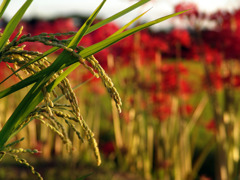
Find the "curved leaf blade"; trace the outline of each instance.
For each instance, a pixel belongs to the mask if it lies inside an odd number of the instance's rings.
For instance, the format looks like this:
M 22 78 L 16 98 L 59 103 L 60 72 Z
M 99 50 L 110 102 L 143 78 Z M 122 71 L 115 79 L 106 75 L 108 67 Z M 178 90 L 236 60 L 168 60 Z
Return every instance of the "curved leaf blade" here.
M 138 26 L 126 31 L 116 35 L 108 38 L 100 42 L 86 48 L 82 50 L 79 54 L 84 58 L 85 58 L 98 52 L 121 40 L 137 32 L 153 25 L 168 19 L 181 14 L 189 10 L 184 10 L 186 11 L 183 11 L 168 15 L 157 19 L 144 24 Z
M 140 1 L 125 9 L 102 21 L 90 27 L 89 28 L 86 33 L 85 35 L 89 34 L 90 33 L 107 24 L 124 15 L 139 7 L 144 4 L 150 1 L 151 0 L 140 0 Z M 24 68 L 35 62 L 39 60 L 41 58 L 36 58 L 23 66 L 14 72 L 16 73 L 23 69 Z M 60 49 L 61 48 L 55 47 L 52 48 L 46 52 L 40 57 L 44 57 Z M 15 74 L 13 73 L 10 75 L 1 82 L 0 83 L 1 84 L 3 83 L 13 75 Z M 68 39 L 72 39 L 72 37 Z
M 3 0 L 3 1 L 0 7 L 0 18 L 1 18 L 7 7 L 11 0 Z
M 10 37 L 17 26 L 22 18 L 22 17 L 30 5 L 33 1 L 34 0 L 27 0 L 18 11 L 9 22 L 6 27 L 1 38 L 0 39 L 0 51 L 3 48 L 7 41 Z
M 82 26 L 75 36 L 74 36 L 72 40 L 69 44 L 68 47 L 70 47 L 74 49 L 75 49 L 78 44 L 82 38 L 86 33 L 86 32 L 89 28 L 93 22 L 99 12 L 103 6 L 105 4 L 106 0 L 103 0 L 102 2 L 97 8 L 86 21 Z

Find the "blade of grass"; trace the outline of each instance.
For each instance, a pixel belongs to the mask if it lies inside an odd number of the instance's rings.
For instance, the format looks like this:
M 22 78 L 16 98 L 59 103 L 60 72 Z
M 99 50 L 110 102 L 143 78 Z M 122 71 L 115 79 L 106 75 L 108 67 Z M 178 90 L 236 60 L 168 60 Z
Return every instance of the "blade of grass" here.
M 37 80 L 41 80 L 41 77 L 45 76 L 47 74 L 52 74 L 52 75 L 61 69 L 62 69 L 78 61 L 79 60 L 74 60 L 74 58 L 68 58 L 71 57 L 70 53 L 66 51 L 63 51 L 56 59 L 51 66 L 45 69 L 38 73 L 33 75 L 6 89 L 0 92 L 0 99 L 8 95 L 33 83 L 39 81 Z M 96 17 L 100 10 L 103 6 L 106 1 L 107 0 L 103 0 L 102 2 L 87 20 L 79 30 L 75 36 L 73 38 L 67 47 L 76 48 L 78 44 Z M 51 51 L 48 51 L 43 54 L 45 55 L 47 54 Z M 39 59 L 40 59 L 40 57 L 36 58 Z
M 4 125 L 0 132 L 0 147 L 3 147 L 6 142 L 19 130 L 17 129 L 22 129 L 19 126 L 25 119 L 28 114 L 33 111 L 36 106 L 42 101 L 43 97 L 43 95 L 38 89 L 43 88 L 44 84 L 45 85 L 43 82 L 45 81 L 40 82 L 42 83 L 38 83 L 35 84 L 17 107 L 6 123 Z M 43 80 L 47 78 L 45 77 L 43 77 Z
M 14 16 L 9 22 L 6 27 L 1 38 L 0 39 L 0 50 L 2 49 L 8 40 L 19 23 L 22 18 L 22 17 L 32 2 L 34 0 L 27 0 L 18 11 Z
M 93 81 L 94 76 L 92 76 L 92 77 L 88 79 L 83 82 L 80 83 L 71 89 L 75 90 L 82 86 L 83 85 L 91 81 L 92 79 Z M 63 94 L 59 96 L 53 100 L 51 101 L 54 103 L 58 101 L 65 96 Z
M 23 99 L 5 124 L 0 132 L 0 147 L 1 147 L 13 136 L 21 129 L 20 125 L 21 125 L 29 113 L 33 111 L 34 109 L 43 99 L 42 89 L 46 83 L 50 80 L 53 74 L 60 70 L 65 63 L 65 62 L 70 60 L 69 56 L 71 57 L 70 53 L 66 51 L 63 51 L 56 59 L 53 64 L 49 67 L 37 74 L 41 74 L 41 77 L 35 84 Z M 106 0 L 103 0 L 101 4 L 88 19 L 83 26 L 74 37 L 68 46 L 75 47 L 76 47 L 79 42 L 86 31 L 93 21 L 97 14 L 99 12 Z
M 81 51 L 80 51 L 79 55 L 84 58 L 96 53 L 105 48 L 119 41 L 124 38 L 133 34 L 143 29 L 173 17 L 188 11 L 189 10 L 184 10 L 186 11 L 183 11 L 166 16 L 163 17 L 144 24 L 131 29 L 116 35 L 108 38 L 100 42 L 86 48 Z M 69 59 L 69 52 L 63 51 L 62 56 L 60 55 L 54 62 L 51 66 L 36 74 L 31 76 L 24 80 L 0 92 L 0 99 L 10 94 L 27 86 L 35 82 L 40 78 L 41 78 L 43 74 L 52 72 L 53 71 L 57 69 L 58 70 L 63 69 L 77 62 L 79 60 L 72 58 L 72 61 L 70 61 L 66 62 L 64 57 L 66 57 L 68 61 Z M 58 62 L 61 62 L 61 66 L 60 66 Z
M 117 31 L 109 37 L 109 38 L 121 33 L 122 32 L 135 22 L 148 12 L 150 9 L 146 11 L 138 16 L 128 23 L 122 27 Z
M 77 62 L 77 63 L 74 64 L 65 71 L 56 79 L 49 85 L 48 86 L 47 91 L 49 92 L 53 90 L 57 85 L 58 84 L 68 75 L 81 64 Z M 135 22 L 141 17 L 149 11 L 150 9 L 147 11 L 146 11 L 140 15 L 138 16 L 134 19 L 125 25 L 117 31 L 112 35 L 110 37 L 114 36 L 115 35 L 119 34 L 132 24 Z
M 101 21 L 98 23 L 90 27 L 87 31 L 85 35 L 89 34 L 90 33 L 107 24 L 124 15 L 128 13 L 142 5 L 150 1 L 151 0 L 142 0 L 125 9 L 106 19 Z M 1 82 L 0 81 L 0 85 L 8 79 L 13 75 L 26 67 L 44 57 L 60 49 L 61 48 L 55 47 L 52 48 L 43 54 L 44 55 L 40 57 L 42 58 L 37 58 L 33 60 L 26 64 L 10 75 Z M 68 39 L 70 40 L 72 37 Z M 23 86 L 22 88 L 24 88 Z
M 120 17 L 121 17 L 126 14 L 137 8 L 150 1 L 151 0 L 142 0 L 138 2 L 127 8 L 112 16 L 94 25 L 90 28 L 89 29 L 88 33 L 90 33 L 103 26 L 110 22 L 111 22 Z
M 82 38 L 84 36 L 91 25 L 99 12 L 103 6 L 105 4 L 106 0 L 103 0 L 102 2 L 97 8 L 86 21 L 82 26 L 78 32 L 74 37 L 70 43 L 69 43 L 68 47 L 73 48 L 71 49 L 75 49 Z
M 47 86 L 47 91 L 50 92 L 66 77 L 68 76 L 66 75 L 69 75 L 73 70 L 77 68 L 80 64 L 78 61 L 77 63 L 76 63 L 72 65 L 66 70 L 57 78 L 51 83 Z
M 107 47 L 108 47 L 113 44 L 143 29 L 158 23 L 173 17 L 183 13 L 187 11 L 189 10 L 187 10 L 176 13 L 172 14 L 171 14 L 155 20 L 149 22 L 138 26 L 126 31 L 106 39 L 100 42 L 86 48 L 82 50 L 79 54 L 84 58 L 96 53 Z
M 3 0 L 3 1 L 0 7 L 0 18 L 1 18 L 7 7 L 11 0 Z

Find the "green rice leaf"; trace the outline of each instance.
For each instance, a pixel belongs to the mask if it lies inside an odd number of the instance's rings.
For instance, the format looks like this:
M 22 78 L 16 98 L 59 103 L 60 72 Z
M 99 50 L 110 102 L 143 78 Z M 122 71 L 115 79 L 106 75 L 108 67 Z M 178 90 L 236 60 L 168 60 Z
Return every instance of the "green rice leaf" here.
M 36 83 L 31 89 L 21 102 L 17 107 L 6 123 L 4 125 L 0 132 L 0 147 L 1 147 L 13 136 L 21 129 L 20 125 L 25 119 L 28 114 L 33 111 L 36 106 L 41 102 L 43 98 L 43 94 L 42 93 L 39 89 L 43 89 L 41 88 L 46 84 L 44 83 L 47 77 L 42 77 L 43 79 L 44 80 L 39 83 Z
M 128 23 L 121 28 L 109 37 L 109 38 L 121 33 L 122 32 L 135 22 L 148 12 L 150 9 L 146 11 L 138 16 Z
M 22 17 L 32 2 L 34 0 L 27 0 L 14 16 L 9 22 L 6 27 L 1 38 L 0 39 L 0 50 L 2 49 L 12 34 L 19 23 Z
M 75 62 L 73 58 L 68 58 L 71 57 L 70 53 L 66 51 L 63 51 L 56 59 L 51 66 L 45 69 L 38 73 L 33 75 L 6 89 L 0 92 L 0 99 L 6 96 L 35 82 L 36 82 L 41 79 L 41 77 L 45 76 L 46 74 L 50 75 L 51 74 L 52 75 L 59 70 L 64 68 L 76 62 L 77 61 L 76 59 Z M 100 10 L 106 1 L 107 0 L 104 0 L 97 8 L 83 25 L 79 30 L 72 40 L 69 44 L 68 47 L 75 48 L 94 20 Z M 42 59 L 40 58 L 47 55 L 52 51 L 48 50 L 49 51 L 45 52 L 43 56 L 36 58 L 37 60 Z M 74 62 L 66 62 L 68 61 L 72 61 Z
M 60 76 L 56 78 L 52 83 L 47 86 L 47 91 L 50 92 L 66 77 L 75 69 L 81 64 L 78 62 L 72 65 L 67 69 L 60 75 L 58 75 Z
M 7 7 L 11 0 L 3 0 L 3 1 L 0 7 L 0 18 L 1 18 Z
M 144 4 L 150 1 L 151 0 L 142 0 L 125 9 L 106 19 L 92 26 L 87 30 L 85 35 L 89 34 L 90 33 L 107 24 L 124 15 L 139 7 Z M 55 47 L 52 48 L 44 53 L 42 57 L 41 55 L 41 58 L 37 58 L 31 61 L 25 65 L 20 68 L 16 71 L 14 72 L 16 73 L 33 63 L 37 61 L 43 57 L 44 57 L 60 49 L 61 48 Z M 11 77 L 11 76 L 15 74 L 13 73 L 10 75 L 1 82 L 0 83 L 1 84 Z M 70 37 L 69 39 L 71 39 Z M 1 95 L 0 97 L 1 99 Z
M 75 49 L 82 38 L 86 33 L 86 32 L 89 28 L 93 22 L 99 12 L 103 6 L 106 1 L 107 0 L 103 0 L 102 2 L 92 14 L 86 21 L 82 26 L 78 32 L 73 38 L 71 42 L 69 43 L 68 47 Z
M 133 34 L 143 29 L 173 17 L 188 11 L 189 10 L 184 10 L 186 11 L 183 11 L 166 16 L 163 17 L 144 24 L 131 29 L 116 35 L 108 38 L 102 41 L 84 49 L 78 54 L 84 58 L 85 58 L 98 52 L 107 47 L 108 47 L 113 44 L 128 36 Z M 64 63 L 60 64 L 54 62 L 51 66 L 36 74 L 31 76 L 28 78 L 14 85 L 9 88 L 0 92 L 0 98 L 2 98 L 6 96 L 35 82 L 40 78 L 46 73 L 48 74 L 56 70 L 56 69 L 59 70 L 68 67 L 68 66 L 77 62 L 77 60 L 72 59 L 72 61 L 65 62 L 64 58 L 66 57 L 69 59 L 67 55 L 68 53 L 69 56 L 69 52 L 64 52 L 66 53 L 64 56 L 60 56 L 58 62 L 63 61 L 64 61 Z M 57 66 L 53 65 L 53 64 L 57 64 Z
M 24 98 L 18 106 L 5 124 L 0 132 L 0 147 L 1 147 L 13 136 L 21 129 L 20 125 L 22 124 L 24 120 L 30 112 L 32 112 L 37 105 L 43 100 L 43 95 L 41 91 L 43 87 L 51 78 L 53 74 L 60 70 L 67 60 L 70 60 L 71 54 L 70 56 L 68 51 L 63 51 L 57 58 L 52 65 L 38 73 L 35 77 L 39 77 L 35 79 L 38 80 Z M 99 11 L 105 2 L 107 0 L 104 0 L 96 10 L 89 18 L 86 22 L 78 32 L 68 46 L 75 47 L 79 42 L 86 31 L 93 21 Z M 24 82 L 28 83 L 31 81 L 27 77 L 27 82 L 24 80 L 20 82 Z M 57 85 L 56 82 L 60 84 L 59 77 L 58 80 L 52 85 Z M 15 88 L 9 89 L 16 92 L 16 85 Z M 30 78 L 33 77 L 32 75 Z M 55 86 L 50 86 L 53 87 Z
M 94 54 L 98 52 L 123 39 L 137 32 L 153 25 L 168 19 L 183 13 L 189 10 L 184 10 L 186 11 L 183 11 L 168 15 L 163 17 L 149 22 L 138 26 L 126 31 L 116 35 L 108 38 L 100 42 L 86 48 L 82 50 L 79 54 L 84 58 Z
M 90 33 L 103 26 L 111 22 L 120 17 L 121 17 L 126 14 L 137 8 L 150 1 L 151 0 L 140 0 L 140 1 L 125 9 L 106 19 L 90 27 L 88 31 L 86 32 L 89 33 Z

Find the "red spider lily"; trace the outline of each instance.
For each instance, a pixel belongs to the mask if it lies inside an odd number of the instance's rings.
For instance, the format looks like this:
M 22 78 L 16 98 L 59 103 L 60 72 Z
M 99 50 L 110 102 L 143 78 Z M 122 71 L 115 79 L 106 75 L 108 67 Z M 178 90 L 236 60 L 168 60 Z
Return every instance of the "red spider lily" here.
M 233 79 L 232 75 L 228 74 L 224 74 L 226 75 L 222 75 L 222 82 L 224 85 L 225 86 L 232 86 L 233 82 L 232 83 Z
M 216 121 L 213 119 L 211 120 L 207 123 L 205 127 L 206 127 L 207 130 L 211 132 L 216 133 L 217 131 Z
M 116 57 L 121 57 L 120 61 L 123 66 L 127 65 L 131 62 L 132 56 L 132 52 L 134 52 L 134 48 L 133 43 L 134 39 L 133 36 L 130 36 L 126 38 L 118 43 L 118 46 L 114 46 L 114 47 L 115 48 L 111 49 L 111 53 Z
M 115 147 L 114 142 L 110 141 L 109 142 L 101 143 L 100 146 L 101 152 L 102 152 L 106 155 L 104 156 L 108 156 L 114 152 L 115 152 Z
M 192 105 L 188 104 L 181 106 L 180 109 L 180 114 L 188 116 L 192 114 L 193 110 L 193 109 Z
M 199 61 L 200 59 L 200 48 L 197 44 L 193 43 L 195 44 L 192 44 L 190 49 L 188 49 L 188 51 L 182 53 L 184 58 L 192 60 Z
M 161 80 L 161 88 L 163 92 L 170 92 L 174 93 L 178 92 L 178 91 L 181 86 L 181 84 L 183 89 L 182 89 L 183 91 L 185 86 L 186 87 L 186 84 L 185 82 L 179 79 L 180 75 L 181 74 L 185 74 L 187 73 L 187 69 L 181 64 L 178 65 L 178 66 L 171 64 L 166 64 L 161 67 L 162 82 Z M 187 88 L 185 88 L 186 91 Z M 183 83 L 185 83 L 185 84 L 182 84 Z
M 173 29 L 169 34 L 169 36 L 171 44 L 175 45 L 175 47 L 178 43 L 179 44 L 183 46 L 188 47 L 191 45 L 191 39 L 188 31 L 184 29 Z
M 236 29 L 234 30 L 238 31 L 235 33 L 239 33 L 240 29 L 240 9 L 236 10 L 233 16 L 234 20 L 235 26 Z
M 153 38 L 153 40 L 151 44 L 152 44 L 152 45 L 155 49 L 155 51 L 160 50 L 161 52 L 165 52 L 164 53 L 169 51 L 169 47 L 166 41 L 160 37 L 156 38 Z
M 111 23 L 107 24 L 104 26 L 100 28 L 96 31 L 92 32 L 91 34 L 93 38 L 94 42 L 98 42 L 105 39 L 117 31 L 120 28 L 114 23 Z
M 203 79 L 204 87 L 209 87 L 209 85 L 213 87 L 218 90 L 222 89 L 223 85 L 222 78 L 221 74 L 218 72 L 210 72 L 209 75 L 211 77 L 207 78 L 209 77 L 205 77 L 204 81 Z
M 170 92 L 175 93 L 178 89 L 178 78 L 175 72 L 174 73 L 175 69 L 173 72 L 170 72 L 164 75 L 162 79 L 162 91 L 165 92 Z
M 165 39 L 163 39 L 163 37 L 155 35 L 155 36 L 151 34 L 147 31 L 144 31 L 138 34 L 140 34 L 140 40 L 138 48 L 134 50 L 141 54 L 141 56 L 142 60 L 143 58 L 145 63 L 149 63 L 149 60 L 152 61 L 155 59 L 156 52 L 167 52 L 169 51 L 169 47 Z
M 240 75 L 235 75 L 233 78 L 233 79 L 232 83 L 233 87 L 239 88 L 240 86 Z
M 161 92 L 152 92 L 150 96 L 150 103 L 151 101 L 153 105 L 153 109 L 152 112 L 153 116 L 157 118 L 158 120 L 163 121 L 170 117 L 171 111 L 171 96 L 169 94 Z
M 221 28 L 226 29 L 224 28 L 228 29 L 230 26 L 230 20 L 231 14 L 228 12 L 221 10 L 219 10 L 214 13 L 210 14 L 208 18 L 210 19 L 208 20 L 215 21 L 217 24 L 217 28 L 220 29 L 218 28 L 223 29 Z
M 209 15 L 209 20 L 214 20 L 215 21 L 222 22 L 223 17 L 224 15 L 223 16 L 224 12 L 221 10 L 220 10 L 216 11 L 216 12 Z
M 45 33 L 55 33 L 54 27 L 53 27 L 51 22 L 49 21 L 45 21 L 41 20 L 43 21 L 37 21 L 36 24 L 33 24 L 30 34 L 34 36 L 34 35 L 38 35 L 44 32 Z
M 217 50 L 215 49 L 213 49 L 206 45 L 204 45 L 204 49 L 205 57 L 204 55 L 206 63 L 211 64 L 213 64 L 219 67 L 221 64 L 223 60 L 222 54 Z
M 170 117 L 171 113 L 171 105 L 170 103 L 166 103 L 163 105 L 164 104 L 157 106 L 157 105 L 154 107 L 153 114 L 158 120 L 162 121 L 166 120 Z
M 77 31 L 77 28 L 75 24 L 74 25 L 74 21 L 73 18 L 60 18 L 55 20 L 54 20 L 52 24 L 53 28 L 54 26 L 54 31 L 61 33 L 63 33 L 71 31 Z
M 151 101 L 155 104 L 164 104 L 166 102 L 170 101 L 170 96 L 169 95 L 162 92 L 154 92 L 156 93 L 152 93 L 151 96 Z
M 189 10 L 188 9 L 190 10 L 186 12 L 185 13 L 180 15 L 180 17 L 187 16 L 187 17 L 194 16 L 198 16 L 198 9 L 196 4 L 191 2 L 182 2 L 178 4 L 174 7 L 176 13 L 177 12 L 185 10 Z
M 89 35 L 85 35 L 82 40 L 81 40 L 79 45 L 82 46 L 87 47 L 93 44 L 94 44 L 93 41 L 93 39 L 90 34 Z
M 192 87 L 189 82 L 183 79 L 180 79 L 179 86 L 179 96 L 180 94 L 182 98 L 187 99 L 189 96 L 190 95 L 194 92 L 193 91 Z
M 6 75 L 7 66 L 6 66 L 5 62 L 0 62 L 0 70 L 1 68 L 0 73 L 0 82 L 4 80 L 7 76 Z

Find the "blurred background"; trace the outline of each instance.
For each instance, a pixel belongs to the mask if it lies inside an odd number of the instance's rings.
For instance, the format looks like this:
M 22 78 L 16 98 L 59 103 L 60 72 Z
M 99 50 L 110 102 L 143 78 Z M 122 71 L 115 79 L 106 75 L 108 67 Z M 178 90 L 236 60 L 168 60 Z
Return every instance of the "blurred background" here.
M 20 143 L 19 147 L 37 149 L 42 152 L 28 157 L 45 179 L 76 179 L 86 174 L 93 173 L 86 179 L 112 179 L 116 180 L 127 179 L 177 179 L 198 179 L 202 180 L 219 179 L 239 179 L 239 156 L 240 140 L 239 123 L 240 111 L 239 107 L 240 97 L 240 4 L 238 0 L 187 1 L 181 0 L 152 0 L 147 4 L 131 13 L 85 36 L 79 44 L 86 47 L 105 39 L 138 15 L 151 8 L 147 14 L 132 26 L 132 27 L 169 14 L 187 9 L 192 9 L 183 15 L 171 19 L 135 34 L 94 55 L 110 76 L 119 92 L 123 102 L 122 113 L 118 114 L 116 109 L 99 79 L 94 78 L 80 66 L 68 77 L 79 99 L 79 104 L 82 114 L 98 141 L 103 162 L 101 166 L 97 168 L 94 156 L 87 143 L 82 144 L 72 132 L 68 132 L 74 143 L 74 148 L 71 153 L 67 152 L 59 137 L 37 121 L 33 121 L 16 136 L 17 140 L 25 136 L 25 140 Z M 43 32 L 51 33 L 77 31 L 101 1 L 91 0 L 86 1 L 68 0 L 57 1 L 35 0 L 29 8 L 20 25 L 24 25 L 23 34 L 37 35 Z M 32 179 L 33 175 L 21 166 L 16 166 L 16 162 L 6 159 L 0 165 L 0 179 L 15 179 L 14 174 L 18 174 L 19 179 Z M 0 128 L 5 123 L 26 92 L 20 91 L 0 102 Z M 112 0 L 107 2 L 100 13 L 96 22 L 108 17 L 137 2 L 132 0 Z M 11 2 L 0 25 L 3 30 L 8 21 L 25 1 L 16 0 Z M 39 43 L 26 44 L 25 49 L 43 52 L 51 48 Z M 0 82 L 12 72 L 1 62 Z M 7 81 L 0 89 L 7 87 L 11 84 Z M 9 174 L 9 169 L 16 173 Z M 56 58 L 52 55 L 49 59 Z

